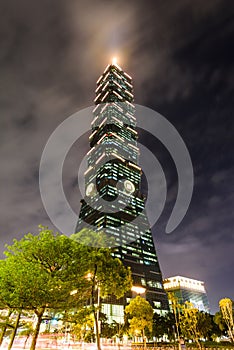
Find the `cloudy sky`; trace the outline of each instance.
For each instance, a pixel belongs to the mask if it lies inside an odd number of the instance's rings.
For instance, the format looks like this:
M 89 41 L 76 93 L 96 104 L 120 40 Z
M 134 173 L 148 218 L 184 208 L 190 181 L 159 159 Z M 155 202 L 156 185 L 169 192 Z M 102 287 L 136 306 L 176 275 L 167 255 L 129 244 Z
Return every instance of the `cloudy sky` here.
M 233 117 L 234 69 L 234 3 L 230 0 L 189 0 L 167 1 L 154 0 L 114 1 L 64 0 L 26 1 L 0 0 L 0 155 L 1 159 L 0 186 L 1 210 L 0 214 L 1 230 L 1 254 L 4 249 L 4 245 L 30 231 L 36 232 L 38 223 L 53 226 L 42 204 L 38 183 L 40 158 L 47 140 L 56 127 L 72 114 L 92 104 L 96 80 L 114 55 L 118 56 L 120 64 L 134 78 L 135 102 L 154 109 L 168 119 L 179 132 L 188 148 L 194 168 L 194 192 L 190 207 L 184 220 L 171 235 L 165 234 L 165 228 L 176 198 L 177 188 L 177 176 L 174 163 L 166 148 L 158 141 L 141 134 L 140 141 L 155 154 L 163 169 L 168 183 L 167 203 L 161 216 L 152 230 L 164 277 L 174 275 L 183 275 L 205 281 L 212 312 L 218 309 L 218 300 L 222 297 L 234 297 L 234 235 L 233 231 L 234 179 L 233 147 L 234 129 Z M 79 212 L 80 193 L 77 184 L 77 174 L 80 162 L 88 149 L 88 133 L 78 140 L 71 149 L 64 165 L 64 191 L 74 211 Z M 58 215 L 65 216 L 58 208 Z M 59 206 L 55 199 L 54 206 Z

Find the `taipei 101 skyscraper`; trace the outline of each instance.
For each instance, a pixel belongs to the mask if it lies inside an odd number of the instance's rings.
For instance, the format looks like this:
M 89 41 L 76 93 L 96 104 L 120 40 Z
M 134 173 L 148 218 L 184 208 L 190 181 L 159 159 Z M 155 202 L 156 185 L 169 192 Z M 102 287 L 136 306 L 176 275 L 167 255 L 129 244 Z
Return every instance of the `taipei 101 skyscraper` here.
M 141 183 L 142 171 L 139 165 L 139 150 L 137 144 L 138 134 L 136 130 L 136 123 L 132 79 L 115 62 L 106 67 L 105 71 L 97 81 L 95 107 L 93 111 L 92 132 L 89 138 L 90 150 L 87 155 L 88 167 L 85 173 L 85 196 L 81 201 L 80 213 L 76 231 L 80 231 L 85 226 L 97 232 L 104 232 L 110 240 L 115 242 L 115 257 L 120 258 L 125 265 L 131 268 L 135 291 L 143 291 L 146 298 L 151 304 L 155 311 L 162 314 L 168 310 L 168 302 L 166 293 L 163 288 L 161 271 L 159 265 L 153 241 L 150 227 L 145 210 L 145 197 L 141 192 Z

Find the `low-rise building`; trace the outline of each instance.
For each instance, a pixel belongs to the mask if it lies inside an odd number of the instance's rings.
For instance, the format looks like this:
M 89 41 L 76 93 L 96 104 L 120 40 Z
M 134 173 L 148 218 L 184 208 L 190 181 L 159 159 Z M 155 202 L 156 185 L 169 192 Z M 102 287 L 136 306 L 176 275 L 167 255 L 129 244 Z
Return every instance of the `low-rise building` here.
M 192 303 L 195 307 L 201 311 L 209 312 L 209 305 L 207 296 L 204 284 L 204 282 L 197 280 L 181 276 L 175 276 L 164 279 L 163 283 L 164 287 L 167 293 L 169 292 L 173 292 L 179 303 L 183 304 L 187 301 Z

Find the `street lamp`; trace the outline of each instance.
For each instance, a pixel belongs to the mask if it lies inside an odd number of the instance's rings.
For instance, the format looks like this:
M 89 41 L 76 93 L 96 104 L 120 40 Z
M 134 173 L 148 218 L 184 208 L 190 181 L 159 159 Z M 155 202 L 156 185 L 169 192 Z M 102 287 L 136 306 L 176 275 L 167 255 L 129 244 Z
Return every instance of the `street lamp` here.
M 135 294 L 140 294 L 138 295 L 143 294 L 144 294 L 146 290 L 147 289 L 141 286 L 132 286 L 131 291 L 137 293 Z

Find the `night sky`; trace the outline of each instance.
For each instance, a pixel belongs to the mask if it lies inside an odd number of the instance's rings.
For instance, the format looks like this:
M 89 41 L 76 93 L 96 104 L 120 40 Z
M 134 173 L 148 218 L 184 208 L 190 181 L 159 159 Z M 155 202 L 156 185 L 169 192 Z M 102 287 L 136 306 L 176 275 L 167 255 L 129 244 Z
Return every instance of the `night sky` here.
M 133 78 L 135 93 L 135 102 L 151 108 L 162 114 L 176 127 L 188 148 L 194 168 L 194 192 L 190 207 L 183 221 L 172 234 L 165 234 L 165 228 L 177 194 L 177 176 L 175 166 L 167 150 L 160 142 L 141 133 L 140 140 L 156 155 L 164 170 L 168 185 L 167 203 L 161 217 L 153 228 L 154 239 L 164 277 L 179 275 L 204 280 L 212 312 L 218 311 L 218 299 L 225 297 L 234 298 L 234 235 L 233 231 L 234 183 L 233 141 L 234 137 L 233 109 L 234 91 L 234 2 L 223 0 L 193 0 L 163 1 L 156 0 L 112 1 L 87 1 L 63 0 L 26 1 L 0 0 L 0 114 L 1 206 L 0 218 L 1 228 L 1 254 L 5 243 L 10 243 L 13 237 L 19 238 L 29 231 L 37 232 L 37 224 L 43 224 L 54 228 L 43 207 L 39 190 L 38 177 L 40 158 L 47 140 L 56 127 L 70 115 L 93 104 L 96 81 L 114 55 L 119 56 L 119 63 Z M 64 190 L 71 205 L 78 214 L 80 195 L 77 185 L 77 175 L 79 164 L 89 148 L 87 134 L 75 143 L 65 162 L 64 177 Z

